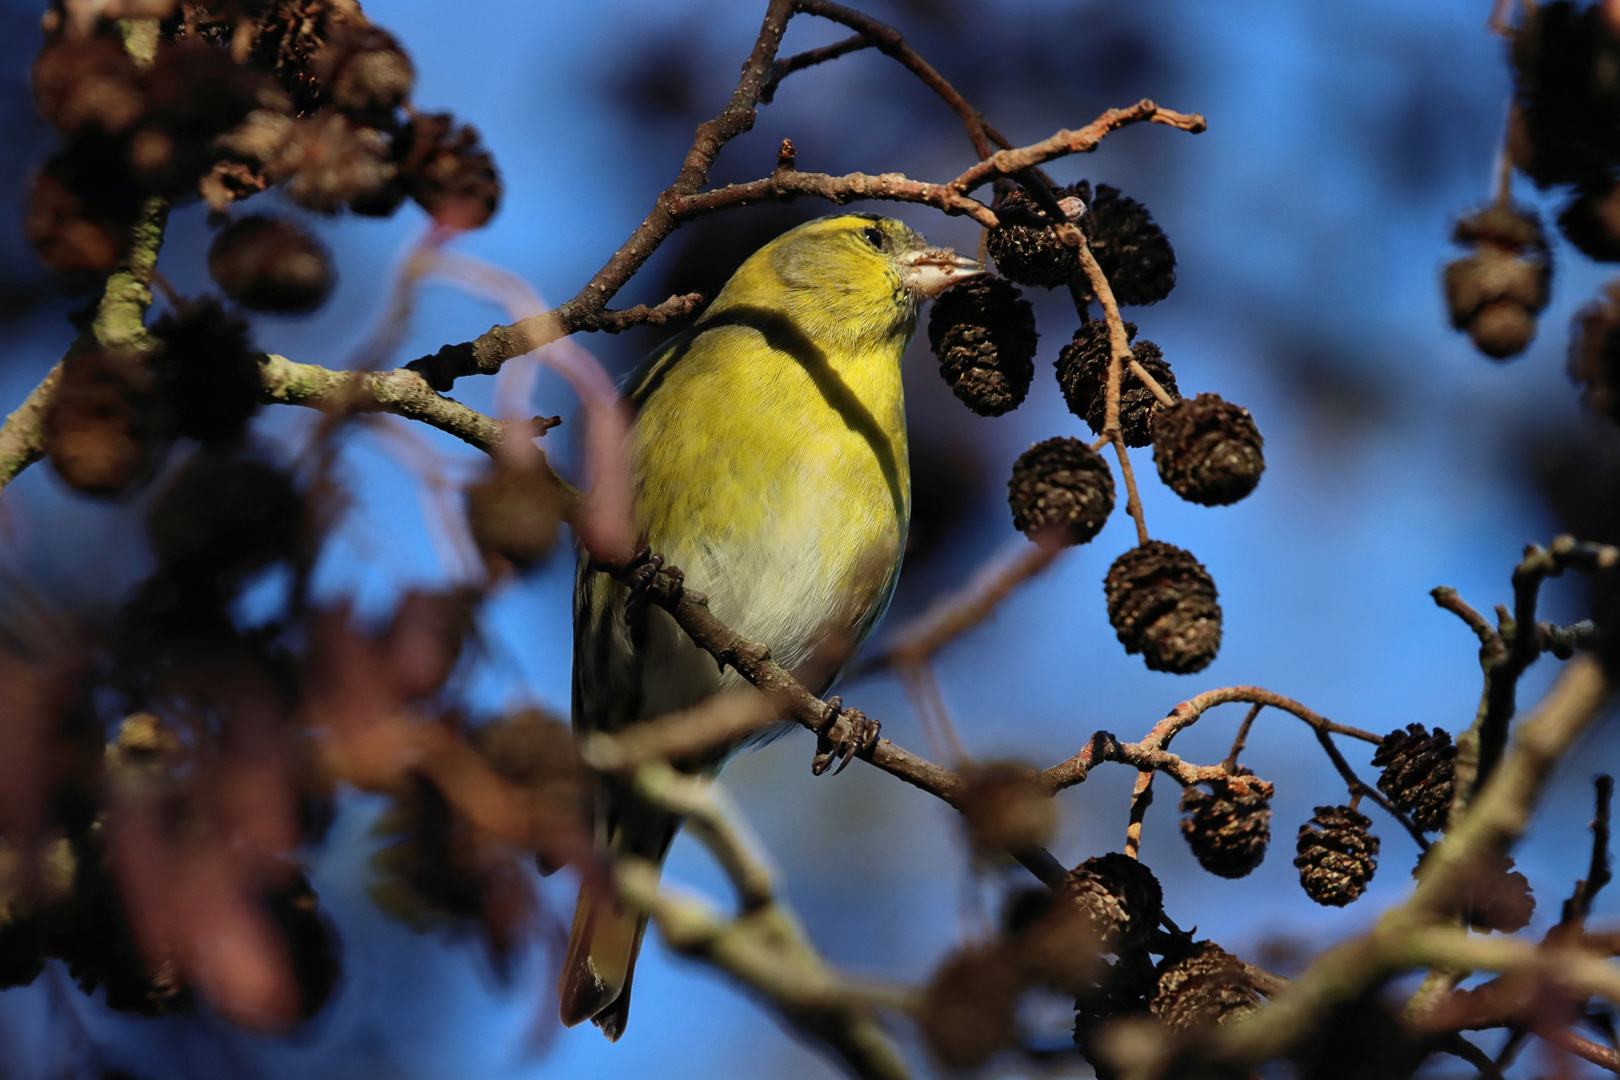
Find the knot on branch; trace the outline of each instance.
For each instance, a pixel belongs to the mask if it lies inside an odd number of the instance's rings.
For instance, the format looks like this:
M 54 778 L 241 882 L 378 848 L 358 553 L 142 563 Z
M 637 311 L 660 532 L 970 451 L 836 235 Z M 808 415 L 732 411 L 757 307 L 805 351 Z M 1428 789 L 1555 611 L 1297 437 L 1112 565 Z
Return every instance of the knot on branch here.
M 478 369 L 473 341 L 442 346 L 435 354 L 417 359 L 407 364 L 406 368 L 420 374 L 431 388 L 442 393 L 452 389 L 456 379 L 462 376 L 475 373 Z

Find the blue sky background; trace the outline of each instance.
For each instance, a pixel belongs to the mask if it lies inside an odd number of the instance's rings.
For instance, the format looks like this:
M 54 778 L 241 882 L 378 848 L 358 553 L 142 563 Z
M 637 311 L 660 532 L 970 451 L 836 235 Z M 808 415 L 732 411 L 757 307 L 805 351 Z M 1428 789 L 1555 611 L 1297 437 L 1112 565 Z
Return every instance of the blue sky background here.
M 1209 687 L 1253 682 L 1296 697 L 1336 720 L 1382 732 L 1412 721 L 1458 730 L 1472 716 L 1479 688 L 1474 638 L 1426 594 L 1448 583 L 1483 610 L 1509 598 L 1508 575 L 1522 547 L 1561 528 L 1536 479 L 1549 468 L 1602 470 L 1618 459 L 1613 430 L 1582 413 L 1563 371 L 1569 319 L 1607 275 L 1560 243 L 1553 301 L 1529 354 L 1506 366 L 1485 360 L 1447 326 L 1435 273 L 1450 256 L 1449 221 L 1488 195 L 1509 79 L 1482 0 L 1360 4 L 875 0 L 864 9 L 895 23 L 1015 141 L 1030 141 L 1144 96 L 1209 118 L 1203 136 L 1143 125 L 1109 138 L 1097 154 L 1053 166 L 1057 178 L 1111 182 L 1148 204 L 1177 247 L 1179 287 L 1165 303 L 1126 314 L 1163 348 L 1184 393 L 1213 390 L 1250 408 L 1266 438 L 1268 472 L 1254 497 L 1214 511 L 1185 504 L 1155 482 L 1146 453 L 1136 459 L 1152 534 L 1198 553 L 1220 585 L 1226 640 L 1217 663 L 1191 678 L 1151 673 L 1121 650 L 1105 620 L 1100 581 L 1110 561 L 1133 542 L 1125 514 L 938 659 L 943 692 L 970 753 L 1052 764 L 1101 727 L 1135 739 L 1178 701 Z M 617 1046 L 587 1028 L 558 1032 L 547 952 L 538 945 L 504 983 L 471 937 L 417 933 L 379 918 L 364 897 L 370 802 L 353 800 L 318 863 L 316 881 L 341 933 L 346 971 L 336 1001 L 305 1031 L 285 1040 L 251 1039 L 205 1021 L 147 1023 L 105 1013 L 54 971 L 33 988 L 0 993 L 0 1076 L 70 1076 L 69 1034 L 87 1029 L 114 1065 L 162 1077 L 825 1077 L 837 1074 L 722 978 L 649 944 L 638 971 L 633 1024 Z M 569 298 L 639 221 L 676 170 L 696 122 L 723 106 L 763 14 L 759 0 L 443 4 L 374 0 L 366 9 L 413 53 L 420 108 L 449 110 L 479 126 L 508 184 L 500 215 L 457 247 L 523 275 L 552 303 Z M 787 895 L 832 963 L 873 978 L 918 981 L 982 919 L 975 890 L 952 812 L 859 764 L 836 779 L 809 777 L 810 739 L 794 734 L 730 764 L 723 777 L 773 854 Z M 1172 790 L 1150 811 L 1143 855 L 1164 882 L 1170 916 L 1238 952 L 1272 961 L 1359 930 L 1405 890 L 1416 848 L 1391 822 L 1378 822 L 1385 854 L 1368 898 L 1342 912 L 1312 906 L 1298 890 L 1290 839 L 1316 803 L 1343 802 L 1342 789 L 1303 725 L 1268 711 L 1245 760 L 1276 785 L 1273 852 L 1252 877 L 1232 883 L 1201 872 L 1178 835 Z M 794 139 L 802 169 L 888 171 L 944 180 L 971 163 L 971 148 L 950 112 L 875 51 L 795 75 L 714 170 L 716 183 L 764 174 L 782 137 Z M 887 626 L 919 610 L 1011 538 L 1003 477 L 1030 441 L 1085 428 L 1063 408 L 1049 365 L 1074 326 L 1062 296 L 1040 296 L 1036 391 L 1017 413 L 987 421 L 956 405 L 922 342 L 905 361 L 916 451 L 947 462 L 964 503 L 938 550 L 908 567 Z M 343 458 L 356 503 L 325 556 L 321 589 L 382 615 L 402 588 L 445 581 L 424 525 L 419 483 L 374 436 L 357 436 Z M 36 467 L 3 495 L 4 562 L 80 606 L 107 605 L 141 573 L 140 559 L 86 559 L 132 527 L 140 508 L 83 503 Z M 484 613 L 487 653 L 468 680 L 471 699 L 485 710 L 532 701 L 567 709 L 571 560 L 560 551 L 540 573 L 501 592 Z M 312 319 L 258 321 L 262 348 L 338 367 L 379 317 L 393 268 L 425 223 L 410 206 L 391 220 L 321 220 L 342 276 L 336 300 Z M 1601 732 L 1572 758 L 1518 861 L 1539 889 L 1538 933 L 1586 863 L 1591 773 L 1620 765 L 1613 733 Z M 1121 846 L 1131 775 L 1108 768 L 1064 797 L 1058 856 L 1070 864 Z M 19 401 L 70 339 L 57 301 L 0 325 L 0 401 Z M 474 336 L 504 316 L 487 302 L 437 286 L 425 289 L 400 359 Z M 774 211 L 742 211 L 679 235 L 620 296 L 621 305 L 663 298 L 719 232 L 765 228 Z M 33 6 L 9 2 L 2 136 L 37 161 L 50 139 L 16 104 L 38 36 Z M 183 293 L 206 290 L 204 212 L 195 206 L 176 213 L 160 268 Z M 877 677 L 840 688 L 903 745 L 927 752 L 926 740 L 897 685 Z M 1184 756 L 1218 761 L 1243 713 L 1231 705 L 1177 739 Z M 696 844 L 678 840 L 667 879 L 725 901 L 724 884 Z M 939 241 L 972 251 L 977 230 L 922 208 L 883 206 Z M 644 331 L 583 341 L 616 370 L 630 365 L 658 339 Z M 0 222 L 7 285 L 35 280 L 10 211 Z M 836 39 L 840 29 L 805 18 L 792 24 L 785 53 Z M 311 419 L 287 409 L 262 421 L 267 439 L 295 440 Z M 535 409 L 571 415 L 573 401 L 558 379 L 542 376 Z M 1549 589 L 1553 617 L 1584 615 L 1578 583 Z M 566 919 L 572 900 L 564 875 L 543 885 L 549 919 Z M 420 436 L 470 474 L 477 455 L 427 430 Z M 489 409 L 490 380 L 467 379 L 455 395 Z M 28 161 L 0 164 L 0 181 L 15 193 Z M 1554 672 L 1547 659 L 1525 681 L 1527 702 Z M 567 424 L 548 447 L 569 461 Z

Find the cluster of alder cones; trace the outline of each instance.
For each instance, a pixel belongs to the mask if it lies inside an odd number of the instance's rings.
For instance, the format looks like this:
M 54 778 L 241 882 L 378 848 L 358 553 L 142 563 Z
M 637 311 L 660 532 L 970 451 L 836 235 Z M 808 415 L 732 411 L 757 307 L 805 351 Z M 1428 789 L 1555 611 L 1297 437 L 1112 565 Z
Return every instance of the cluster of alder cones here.
M 1013 191 L 996 208 L 1001 224 L 989 231 L 986 243 L 1000 276 L 987 276 L 955 286 L 936 301 L 927 330 L 943 376 L 963 402 L 981 415 L 999 416 L 1022 403 L 1033 381 L 1037 336 L 1032 308 L 1017 286 L 1073 288 L 1084 320 L 1055 360 L 1056 379 L 1069 409 L 1099 435 L 1104 432 L 1112 345 L 1106 322 L 1089 320 L 1090 291 L 1076 248 L 1066 245 L 1024 191 Z M 1160 479 L 1182 498 L 1208 507 L 1235 503 L 1254 490 L 1264 469 L 1263 440 L 1249 412 L 1211 393 L 1184 398 L 1162 350 L 1150 340 L 1135 341 L 1136 325 L 1125 324 L 1134 358 L 1169 403 L 1127 368 L 1120 386 L 1119 429 L 1126 447 L 1151 446 Z M 1162 541 L 1148 541 L 1119 556 L 1107 574 L 1104 587 L 1110 620 L 1128 653 L 1140 653 L 1150 669 L 1183 674 L 1201 670 L 1214 659 L 1221 641 L 1221 615 L 1213 578 L 1190 552 Z M 1034 445 L 1014 464 L 1008 491 L 1014 526 L 1031 537 L 1084 544 L 1098 535 L 1117 501 L 1112 475 L 1102 455 L 1081 439 L 1060 435 Z M 1109 186 L 1082 183 L 1052 191 L 1056 204 L 1081 231 L 1119 304 L 1148 305 L 1167 297 L 1175 285 L 1175 256 L 1168 239 L 1143 205 Z
M 1510 57 L 1514 88 L 1507 128 L 1505 165 L 1540 189 L 1558 191 L 1565 199 L 1557 219 L 1558 232 L 1583 256 L 1602 263 L 1620 262 L 1620 27 L 1607 6 L 1560 1 L 1542 5 L 1521 5 L 1522 22 L 1510 32 Z M 1468 334 L 1477 348 L 1492 359 L 1505 360 L 1523 354 L 1538 330 L 1538 317 L 1549 302 L 1553 263 L 1548 235 L 1535 208 L 1511 200 L 1506 172 L 1496 200 L 1460 218 L 1453 239 L 1470 251 L 1446 266 L 1443 281 L 1452 325 Z M 1583 402 L 1593 411 L 1620 421 L 1620 282 L 1615 280 L 1577 314 L 1567 362 L 1570 376 L 1582 389 Z
M 978 1068 L 1018 1041 L 1020 1001 L 1031 991 L 1043 989 L 1075 998 L 1074 1040 L 1102 1078 L 1114 1075 L 1101 1032 L 1110 1021 L 1147 1016 L 1175 1033 L 1235 1020 L 1258 1008 L 1261 999 L 1250 968 L 1212 941 L 1194 939 L 1165 918 L 1162 889 L 1152 871 L 1134 857 L 1112 852 L 1083 861 L 1055 888 L 1014 892 L 1003 909 L 1000 934 L 953 953 L 933 974 L 919 1013 L 923 1035 L 937 1058 L 952 1069 Z M 1244 878 L 1261 864 L 1270 841 L 1273 786 L 1238 767 L 1224 780 L 1184 792 L 1182 832 L 1203 869 L 1226 878 Z M 1035 770 L 1009 761 L 964 767 L 961 808 L 975 852 L 1019 851 L 1048 842 L 1057 822 L 1052 800 Z M 1319 806 L 1297 832 L 1295 865 L 1303 891 L 1318 904 L 1341 908 L 1364 895 L 1377 867 L 1380 844 L 1367 817 L 1352 805 Z M 1432 833 L 1445 827 L 1455 786 L 1454 749 L 1449 733 L 1414 723 L 1386 734 L 1373 755 L 1380 790 L 1419 830 Z M 1456 914 L 1479 930 L 1513 932 L 1527 925 L 1535 907 L 1527 880 L 1504 857 L 1477 868 Z

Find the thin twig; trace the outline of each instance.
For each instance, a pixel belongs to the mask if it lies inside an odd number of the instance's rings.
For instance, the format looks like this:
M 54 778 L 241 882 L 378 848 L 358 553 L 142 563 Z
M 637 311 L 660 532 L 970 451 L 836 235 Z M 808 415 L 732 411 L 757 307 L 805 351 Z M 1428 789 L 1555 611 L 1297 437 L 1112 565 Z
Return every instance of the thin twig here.
M 1129 372 L 1149 390 L 1160 404 L 1168 406 L 1176 404 L 1179 399 L 1171 395 L 1132 355 L 1128 360 L 1126 365 Z
M 782 80 L 795 72 L 833 60 L 853 52 L 872 47 L 877 43 L 865 34 L 856 34 L 840 41 L 796 54 L 784 60 L 780 59 L 773 62 L 770 73 L 761 88 L 759 100 L 762 105 L 771 103 Z
M 1017 539 L 1015 552 L 1011 558 L 999 551 L 982 567 L 973 573 L 962 587 L 938 600 L 919 616 L 899 628 L 890 644 L 881 652 L 855 667 L 845 678 L 852 679 L 889 667 L 929 660 L 954 639 L 985 621 L 1016 588 L 1048 569 L 1066 549 L 1055 538 L 1037 540 L 1033 545 Z
M 1246 746 L 1247 737 L 1256 719 L 1264 707 L 1265 702 L 1256 702 L 1251 707 L 1237 732 L 1228 755 L 1221 765 L 1227 772 L 1235 774 L 1237 771 L 1239 755 Z
M 1139 859 L 1142 829 L 1146 811 L 1153 801 L 1152 785 L 1155 774 L 1154 770 L 1144 770 L 1139 772 L 1135 781 L 1131 798 L 1125 845 L 1123 853 L 1133 859 Z

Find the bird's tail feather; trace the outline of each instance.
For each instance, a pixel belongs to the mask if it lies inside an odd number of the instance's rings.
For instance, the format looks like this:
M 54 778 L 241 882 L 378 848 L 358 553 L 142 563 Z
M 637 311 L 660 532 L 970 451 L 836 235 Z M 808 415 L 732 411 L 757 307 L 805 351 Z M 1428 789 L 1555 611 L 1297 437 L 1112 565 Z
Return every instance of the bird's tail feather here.
M 625 909 L 608 882 L 588 880 L 581 885 L 567 952 L 558 984 L 560 1020 L 569 1027 L 590 1018 L 611 1041 L 618 1041 L 627 1023 L 631 984 L 647 920 Z M 661 865 L 682 819 L 654 808 L 622 790 L 608 796 L 611 809 L 607 848 L 617 854 L 634 854 Z

